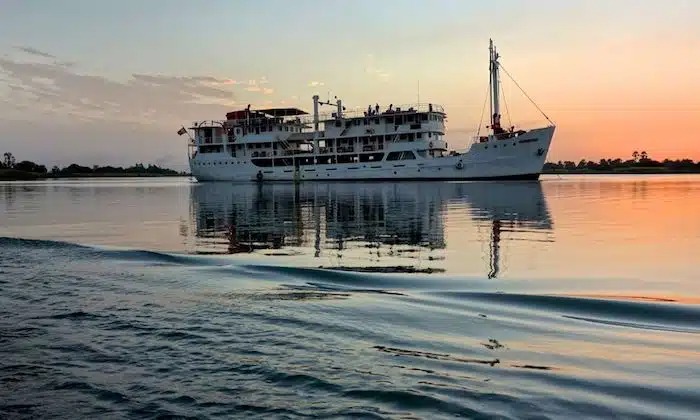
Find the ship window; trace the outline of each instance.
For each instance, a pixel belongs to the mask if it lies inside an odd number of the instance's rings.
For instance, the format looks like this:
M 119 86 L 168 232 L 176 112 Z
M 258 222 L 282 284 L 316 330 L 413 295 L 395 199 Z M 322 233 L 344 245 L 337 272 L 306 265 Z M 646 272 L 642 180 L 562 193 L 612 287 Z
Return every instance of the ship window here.
M 415 154 L 411 151 L 398 151 L 396 152 L 390 152 L 387 156 L 387 161 L 404 160 L 410 160 L 415 159 Z
M 421 139 L 422 137 L 422 133 L 418 132 L 420 133 L 416 133 L 416 137 L 417 139 Z
M 257 166 L 262 167 L 268 167 L 272 166 L 272 159 L 266 158 L 264 159 L 252 159 L 252 163 Z
M 417 151 L 418 155 L 423 158 L 426 158 L 427 156 L 427 151 L 425 150 L 421 150 Z
M 427 121 L 428 119 L 428 115 L 426 114 L 421 114 L 421 120 L 423 121 Z
M 380 161 L 384 158 L 384 153 L 372 153 L 368 154 L 360 154 L 359 157 L 359 161 L 361 162 Z
M 275 158 L 274 161 L 274 165 L 277 166 L 292 166 L 293 164 L 292 158 Z

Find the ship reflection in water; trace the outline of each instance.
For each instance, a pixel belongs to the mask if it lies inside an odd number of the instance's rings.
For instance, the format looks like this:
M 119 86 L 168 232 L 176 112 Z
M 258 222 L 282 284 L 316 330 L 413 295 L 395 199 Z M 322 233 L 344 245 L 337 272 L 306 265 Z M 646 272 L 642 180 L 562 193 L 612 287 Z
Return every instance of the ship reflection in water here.
M 495 278 L 503 273 L 503 259 L 509 260 L 506 254 L 515 254 L 515 264 L 524 259 L 533 246 L 548 246 L 552 241 L 552 222 L 540 183 L 533 182 L 397 183 L 350 183 L 252 184 L 202 183 L 194 186 L 191 193 L 190 252 L 201 254 L 229 254 L 246 253 L 295 259 L 294 263 L 310 266 L 363 271 L 408 272 L 449 272 L 472 273 Z

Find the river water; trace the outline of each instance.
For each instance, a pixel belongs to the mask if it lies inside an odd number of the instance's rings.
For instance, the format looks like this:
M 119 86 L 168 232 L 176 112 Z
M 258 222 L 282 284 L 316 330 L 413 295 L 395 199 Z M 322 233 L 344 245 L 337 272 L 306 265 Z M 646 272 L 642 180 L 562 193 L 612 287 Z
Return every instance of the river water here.
M 596 418 L 697 418 L 700 414 L 700 176 L 619 176 L 546 176 L 538 182 L 252 184 L 196 183 L 186 178 L 63 180 L 0 184 L 0 418 L 147 418 L 178 416 L 197 418 L 237 417 L 254 418 Z

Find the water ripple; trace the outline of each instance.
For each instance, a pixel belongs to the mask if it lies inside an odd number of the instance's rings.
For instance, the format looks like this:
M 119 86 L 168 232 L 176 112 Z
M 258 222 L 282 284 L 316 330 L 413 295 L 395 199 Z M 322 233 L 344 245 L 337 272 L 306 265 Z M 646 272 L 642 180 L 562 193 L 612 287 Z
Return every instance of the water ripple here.
M 129 250 L 108 250 L 57 242 L 0 238 L 3 284 L 0 301 L 0 418 L 20 417 L 249 418 L 544 418 L 577 417 L 692 418 L 700 409 L 700 356 L 696 334 L 700 329 L 700 307 L 675 301 L 606 299 L 547 293 L 501 292 L 481 280 L 429 274 L 379 274 L 246 263 L 237 265 L 215 258 Z

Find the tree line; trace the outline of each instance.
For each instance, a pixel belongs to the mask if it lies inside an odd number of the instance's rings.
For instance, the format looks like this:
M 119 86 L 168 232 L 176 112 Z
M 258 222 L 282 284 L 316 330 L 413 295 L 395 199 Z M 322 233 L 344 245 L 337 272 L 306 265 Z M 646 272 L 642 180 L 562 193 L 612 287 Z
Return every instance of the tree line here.
M 547 162 L 544 166 L 544 172 L 556 173 L 557 172 L 668 172 L 700 172 L 700 161 L 695 162 L 691 159 L 675 159 L 677 160 L 666 159 L 659 161 L 650 158 L 646 151 L 639 152 L 634 150 L 631 159 L 624 160 L 619 158 L 613 159 L 601 159 L 597 161 L 582 159 L 577 163 L 572 161 Z
M 180 172 L 150 164 L 146 165 L 139 163 L 128 167 L 102 166 L 94 165 L 91 167 L 78 165 L 74 163 L 62 168 L 54 165 L 49 171 L 46 166 L 27 160 L 17 162 L 12 153 L 5 152 L 0 163 L 0 169 L 12 170 L 25 173 L 29 173 L 47 177 L 85 176 L 128 175 L 142 176 L 149 175 L 186 175 L 186 172 Z

